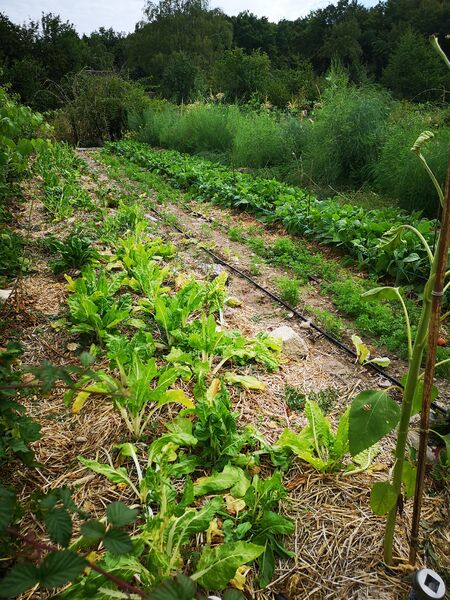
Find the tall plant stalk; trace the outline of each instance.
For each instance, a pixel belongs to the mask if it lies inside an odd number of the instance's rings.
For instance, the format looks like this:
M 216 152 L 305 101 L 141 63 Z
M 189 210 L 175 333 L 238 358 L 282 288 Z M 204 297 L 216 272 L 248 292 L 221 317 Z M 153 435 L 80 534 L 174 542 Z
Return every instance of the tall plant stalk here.
M 388 513 L 384 541 L 384 559 L 387 565 L 392 563 L 393 543 L 397 513 L 402 496 L 402 486 L 407 437 L 415 392 L 420 379 L 420 373 L 424 352 L 427 342 L 432 315 L 433 295 L 438 269 L 444 273 L 447 261 L 448 243 L 444 244 L 445 249 L 444 267 L 442 271 L 442 252 L 437 251 L 433 254 L 423 236 L 414 228 L 408 227 L 416 233 L 424 246 L 430 259 L 430 274 L 427 282 L 424 287 L 422 309 L 412 353 L 409 359 L 408 372 L 402 398 L 402 406 L 395 452 L 395 462 L 392 479 L 392 487 L 396 495 L 396 502 Z M 444 198 L 444 193 L 421 151 L 422 146 L 433 137 L 433 132 L 426 131 L 417 139 L 411 150 L 417 154 L 435 187 L 441 206 L 446 214 L 450 206 L 444 206 L 444 202 L 448 202 L 448 193 Z M 431 36 L 431 42 L 433 47 L 444 60 L 450 69 L 450 62 L 441 48 L 436 36 Z M 448 241 L 447 233 L 441 229 L 436 248 L 441 248 L 441 237 Z M 408 340 L 411 334 L 410 326 L 407 318 Z M 447 176 L 447 191 L 449 183 Z
M 412 410 L 414 396 L 419 378 L 423 355 L 426 343 L 431 314 L 432 292 L 436 271 L 436 259 L 434 256 L 430 272 L 430 276 L 424 288 L 424 294 L 421 314 L 411 357 L 406 381 L 403 393 L 402 406 L 395 452 L 395 463 L 393 472 L 392 485 L 398 499 L 388 514 L 384 540 L 384 559 L 387 564 L 392 564 L 392 553 L 396 519 L 399 503 L 401 499 L 403 474 L 407 437 Z

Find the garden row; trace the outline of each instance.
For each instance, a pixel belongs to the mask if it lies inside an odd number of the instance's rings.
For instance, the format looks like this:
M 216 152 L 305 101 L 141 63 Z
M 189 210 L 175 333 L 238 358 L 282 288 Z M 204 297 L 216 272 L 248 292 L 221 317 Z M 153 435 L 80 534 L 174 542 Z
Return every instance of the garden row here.
M 212 223 L 213 226 L 221 226 L 226 231 L 231 241 L 245 243 L 255 255 L 249 265 L 250 274 L 255 277 L 260 276 L 264 262 L 291 270 L 291 277 L 275 279 L 273 285 L 283 299 L 293 306 L 300 302 L 304 286 L 309 278 L 313 277 L 322 294 L 329 299 L 340 314 L 353 320 L 352 325 L 360 335 L 377 345 L 381 345 L 402 358 L 407 357 L 407 338 L 403 322 L 403 310 L 395 304 L 371 302 L 362 294 L 377 285 L 375 277 L 361 278 L 339 264 L 337 260 L 325 257 L 322 253 L 307 248 L 305 244 L 287 236 L 281 236 L 273 240 L 265 234 L 262 226 L 237 226 L 225 223 L 226 219 L 224 214 L 224 223 Z M 166 171 L 151 166 L 142 168 L 131 158 L 106 151 L 99 157 L 108 167 L 109 176 L 117 180 L 123 186 L 129 181 L 143 193 L 151 187 L 157 191 L 157 199 L 159 203 L 179 204 L 183 210 L 188 209 L 186 201 L 180 194 L 177 181 L 165 175 Z M 305 304 L 302 309 L 330 333 L 342 340 L 345 333 L 345 325 L 333 312 Z M 414 323 L 418 317 L 418 305 L 412 298 L 404 298 Z M 438 348 L 438 360 L 444 360 L 448 355 L 447 348 Z M 448 376 L 447 364 L 438 369 L 441 376 Z M 154 153 L 157 161 L 160 153 Z M 194 197 L 200 197 L 194 190 Z
M 348 204 L 343 205 L 337 199 L 318 200 L 297 187 L 288 186 L 277 181 L 260 178 L 233 170 L 209 161 L 174 151 L 157 151 L 145 144 L 129 141 L 122 141 L 107 145 L 111 151 L 123 156 L 146 168 L 165 175 L 174 185 L 192 192 L 197 199 L 213 202 L 226 207 L 234 207 L 254 213 L 267 222 L 282 222 L 289 232 L 299 234 L 323 244 L 337 247 L 357 260 L 359 265 L 379 276 L 387 275 L 399 282 L 404 281 L 411 282 L 426 275 L 427 257 L 421 245 L 412 233 L 406 232 L 403 237 L 403 243 L 393 250 L 380 247 L 384 235 L 402 224 L 414 225 L 427 240 L 432 245 L 436 225 L 434 221 L 418 218 L 393 208 L 370 210 Z
M 155 235 L 155 225 L 145 217 L 142 199 L 116 196 L 105 199 L 98 184 L 96 203 L 79 183 L 84 166 L 69 149 L 60 145 L 47 145 L 36 159 L 35 170 L 43 179 L 43 207 L 51 222 L 64 222 L 72 212 L 77 222 L 65 238 L 39 241 L 55 274 L 82 268 L 81 276 L 68 279 L 68 317 L 54 324 L 76 336 L 81 366 L 34 368 L 30 389 L 38 379 L 47 392 L 57 380 L 70 387 L 65 398 L 75 414 L 89 410 L 90 397 L 109 401 L 123 420 L 122 442 L 114 448 L 115 462 L 105 463 L 80 455 L 79 462 L 123 490 L 125 501 L 139 507 L 130 509 L 120 500 L 107 505 L 105 517 L 93 519 L 75 504 L 67 487 L 58 487 L 45 494 L 35 491 L 35 514 L 41 519 L 51 543 L 44 546 L 45 554 L 37 563 L 20 559 L 0 584 L 0 597 L 10 597 L 39 584 L 43 588 L 59 587 L 76 580 L 61 596 L 78 599 L 93 593 L 109 598 L 118 589 L 145 595 L 165 580 L 186 571 L 191 579 L 176 579 L 162 589 L 190 600 L 197 585 L 209 590 L 222 590 L 232 580 L 235 587 L 243 588 L 248 562 L 258 561 L 258 586 L 265 587 L 273 576 L 277 556 L 292 557 L 282 544 L 282 536 L 294 532 L 294 524 L 279 512 L 279 502 L 287 495 L 282 480 L 294 452 L 320 472 L 345 471 L 349 474 L 368 468 L 377 451 L 376 447 L 350 458 L 348 432 L 349 410 L 345 412 L 335 433 L 315 402 L 309 400 L 304 408 L 310 424 L 298 434 L 287 429 L 273 446 L 253 427 L 241 428 L 232 409 L 227 385 L 258 391 L 264 387 L 257 377 L 257 369 L 277 370 L 281 349 L 280 342 L 263 333 L 249 339 L 238 331 L 227 330 L 220 321 L 228 301 L 225 274 L 211 280 L 197 280 L 178 262 L 176 246 Z M 20 350 L 11 343 L 2 354 L 2 385 L 6 385 L 8 398 L 23 376 L 13 363 Z M 22 534 L 13 525 L 19 519 L 14 492 L 2 487 L 0 491 L 5 507 L 0 524 L 15 539 Z M 169 403 L 183 408 L 177 417 L 169 418 L 163 407 Z M 16 443 L 8 455 L 24 458 Z M 226 598 L 242 597 L 235 589 Z M 201 548 L 194 540 L 203 533 Z M 26 448 L 31 439 L 24 438 L 20 443 Z M 105 572 L 121 579 L 113 582 Z M 194 560 L 187 558 L 195 548 Z M 88 565 L 91 572 L 81 575 Z M 98 552 L 94 563 L 91 552 Z

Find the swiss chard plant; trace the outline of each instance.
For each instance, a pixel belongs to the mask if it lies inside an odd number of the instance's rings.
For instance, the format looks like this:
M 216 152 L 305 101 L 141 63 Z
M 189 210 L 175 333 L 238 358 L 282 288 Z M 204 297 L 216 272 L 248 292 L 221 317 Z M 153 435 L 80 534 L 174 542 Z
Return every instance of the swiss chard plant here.
M 118 325 L 130 317 L 132 306 L 131 296 L 123 293 L 117 300 L 115 296 L 123 282 L 122 274 L 110 274 L 103 270 L 85 269 L 80 277 L 74 280 L 69 275 L 65 276 L 68 282 L 68 289 L 70 294 L 68 300 L 69 312 L 72 323 L 70 331 L 74 333 L 86 334 L 94 337 L 101 342 L 106 334 L 114 331 Z
M 335 433 L 333 433 L 330 421 L 323 414 L 318 404 L 311 400 L 307 400 L 304 408 L 309 424 L 298 434 L 289 429 L 284 429 L 276 445 L 293 453 L 319 471 L 324 472 L 344 471 L 344 474 L 353 474 L 369 468 L 379 449 L 376 444 L 353 456 L 353 461 L 349 464 L 343 461 L 349 457 L 349 408 L 341 416 Z
M 180 373 L 176 368 L 158 367 L 155 358 L 142 359 L 138 351 L 133 351 L 132 357 L 117 352 L 114 356 L 114 362 L 120 375 L 115 376 L 104 370 L 100 370 L 80 378 L 75 387 L 67 392 L 65 397 L 67 402 L 72 404 L 72 411 L 77 414 L 82 408 L 89 397 L 94 394 L 110 398 L 114 406 L 118 410 L 128 429 L 134 436 L 139 437 L 145 433 L 154 416 L 155 412 L 168 403 L 176 403 L 186 407 L 193 407 L 193 403 L 182 389 L 170 389 L 179 377 Z

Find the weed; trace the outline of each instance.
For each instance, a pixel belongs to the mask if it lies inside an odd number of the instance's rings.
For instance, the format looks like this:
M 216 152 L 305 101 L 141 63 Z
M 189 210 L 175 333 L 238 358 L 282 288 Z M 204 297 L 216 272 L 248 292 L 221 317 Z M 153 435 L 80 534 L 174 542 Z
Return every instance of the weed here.
M 92 245 L 92 240 L 76 231 L 67 236 L 64 242 L 53 238 L 51 247 L 59 253 L 59 258 L 50 261 L 50 265 L 54 273 L 58 274 L 71 269 L 80 269 L 99 257 L 98 253 Z
M 258 256 L 252 255 L 250 259 L 249 271 L 252 276 L 257 276 L 261 275 L 262 271 L 261 266 L 262 268 L 263 262 Z
M 321 309 L 311 306 L 307 305 L 305 307 L 307 311 L 314 315 L 316 319 L 323 328 L 329 333 L 333 335 L 338 338 L 342 338 L 342 336 L 345 330 L 344 324 L 342 320 L 327 309 Z
M 276 279 L 276 283 L 280 297 L 283 300 L 293 307 L 294 307 L 298 304 L 300 297 L 300 289 L 299 291 L 300 281 L 298 280 L 283 276 Z
M 236 242 L 240 242 L 242 241 L 242 237 L 243 231 L 241 227 L 231 227 L 229 230 L 229 237 L 231 241 Z

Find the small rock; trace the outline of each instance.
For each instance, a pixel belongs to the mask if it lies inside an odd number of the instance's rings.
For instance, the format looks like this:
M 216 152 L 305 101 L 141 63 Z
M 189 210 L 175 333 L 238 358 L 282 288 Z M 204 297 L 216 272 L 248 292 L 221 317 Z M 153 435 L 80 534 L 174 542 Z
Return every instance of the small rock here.
M 420 436 L 418 432 L 413 431 L 408 432 L 407 441 L 409 445 L 413 447 L 417 450 L 419 449 L 420 440 Z M 437 462 L 437 457 L 431 448 L 427 445 L 426 457 L 426 461 L 433 464 Z
M 13 290 L 3 289 L 5 290 L 0 290 L 0 302 L 6 302 L 12 293 Z
M 301 338 L 299 334 L 290 327 L 285 325 L 283 325 L 270 332 L 270 336 L 276 338 L 281 339 L 283 343 L 283 353 L 287 356 L 294 358 L 305 358 L 308 354 L 308 347 L 305 341 Z

